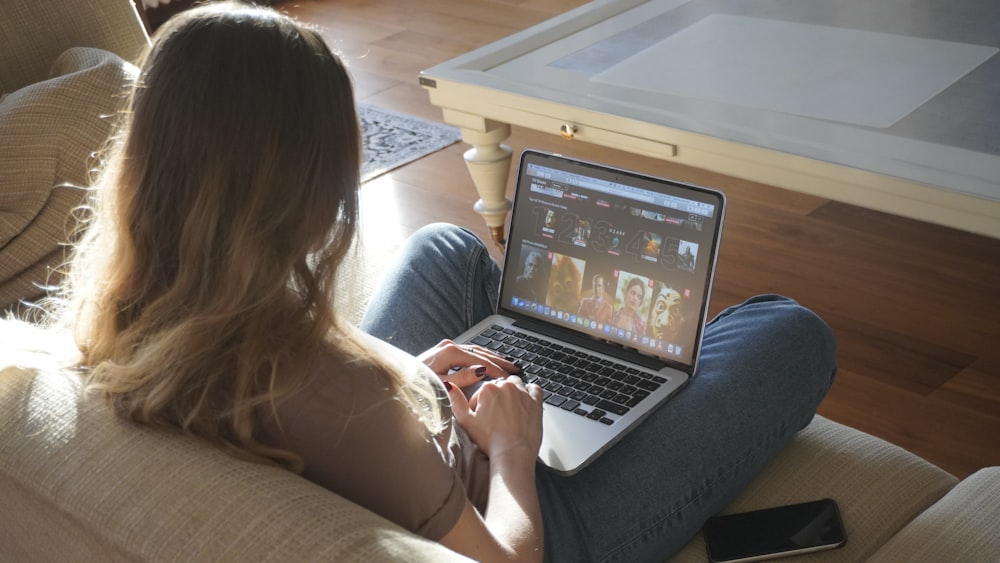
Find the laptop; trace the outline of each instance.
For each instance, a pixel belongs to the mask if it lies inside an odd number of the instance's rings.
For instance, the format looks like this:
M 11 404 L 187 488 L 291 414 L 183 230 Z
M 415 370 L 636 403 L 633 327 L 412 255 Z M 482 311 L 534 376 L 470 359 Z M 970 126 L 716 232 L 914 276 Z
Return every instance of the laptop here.
M 522 367 L 524 380 L 541 385 L 545 391 L 540 461 L 554 472 L 569 475 L 581 470 L 685 386 L 695 372 L 708 311 L 725 210 L 725 195 L 715 190 L 528 149 L 520 156 L 497 311 L 454 340 L 482 345 L 512 359 Z

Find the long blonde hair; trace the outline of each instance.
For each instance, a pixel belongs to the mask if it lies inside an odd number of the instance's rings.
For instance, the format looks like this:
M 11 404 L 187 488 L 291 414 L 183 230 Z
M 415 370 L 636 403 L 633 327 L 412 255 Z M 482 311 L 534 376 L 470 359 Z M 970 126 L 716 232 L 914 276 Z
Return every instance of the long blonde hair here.
M 359 218 L 360 133 L 350 78 L 341 60 L 331 52 L 317 31 L 271 10 L 227 2 L 210 4 L 180 14 L 159 29 L 145 57 L 125 115 L 93 194 L 93 213 L 75 250 L 62 293 L 61 319 L 72 328 L 92 386 L 103 391 L 121 416 L 155 426 L 178 428 L 226 446 L 236 453 L 301 469 L 302 461 L 296 454 L 261 442 L 261 424 L 276 402 L 308 384 L 323 356 L 342 362 L 366 362 L 387 376 L 388 385 L 408 400 L 432 431 L 440 425 L 440 411 L 431 388 L 404 377 L 370 354 L 348 328 L 338 323 L 333 306 L 338 268 L 351 249 Z

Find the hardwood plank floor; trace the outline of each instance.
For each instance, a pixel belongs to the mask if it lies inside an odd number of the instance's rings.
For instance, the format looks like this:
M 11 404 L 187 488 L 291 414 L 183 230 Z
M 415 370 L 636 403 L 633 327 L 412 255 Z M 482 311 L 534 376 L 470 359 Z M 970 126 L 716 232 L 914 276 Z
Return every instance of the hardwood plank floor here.
M 756 293 L 773 292 L 788 295 L 817 311 L 833 328 L 839 340 L 840 375 L 819 413 L 904 447 L 962 478 L 984 466 L 1000 465 L 1000 253 L 1000 241 L 738 179 L 516 128 L 507 143 L 517 152 L 528 147 L 574 155 L 659 175 L 719 187 L 729 195 L 730 205 L 712 308 L 713 313 Z M 360 99 L 389 109 L 439 121 L 442 117 L 416 82 L 419 71 L 585 3 L 581 0 L 312 0 L 281 3 L 281 9 L 324 28 L 325 38 L 348 60 Z M 378 193 L 380 210 L 365 219 L 377 223 L 393 204 L 401 238 L 427 222 L 447 221 L 466 226 L 488 241 L 486 228 L 471 208 L 477 196 L 461 156 L 466 147 L 457 144 L 410 164 L 366 185 L 362 193 Z

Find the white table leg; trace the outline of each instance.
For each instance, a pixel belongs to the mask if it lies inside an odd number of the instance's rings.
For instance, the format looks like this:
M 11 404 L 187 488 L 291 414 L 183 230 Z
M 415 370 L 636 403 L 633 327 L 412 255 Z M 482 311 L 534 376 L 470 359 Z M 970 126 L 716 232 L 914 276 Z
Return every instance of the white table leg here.
M 510 125 L 490 122 L 494 127 L 484 131 L 465 128 L 461 128 L 462 140 L 473 147 L 464 153 L 465 160 L 480 198 L 474 205 L 474 210 L 483 216 L 494 242 L 503 247 L 505 243 L 505 229 L 506 219 L 511 207 L 511 201 L 505 197 L 506 189 L 512 157 L 512 149 L 501 142 L 510 136 Z

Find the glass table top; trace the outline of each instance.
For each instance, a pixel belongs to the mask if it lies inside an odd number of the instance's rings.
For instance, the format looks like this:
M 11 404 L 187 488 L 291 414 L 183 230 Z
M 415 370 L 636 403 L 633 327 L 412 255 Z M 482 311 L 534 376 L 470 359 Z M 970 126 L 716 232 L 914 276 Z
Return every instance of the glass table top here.
M 428 76 L 472 84 L 889 175 L 1000 202 L 1000 2 L 990 0 L 652 0 L 597 1 L 423 72 Z

